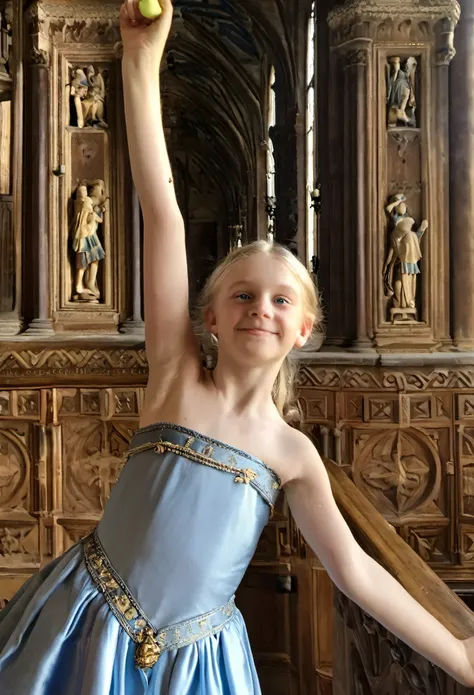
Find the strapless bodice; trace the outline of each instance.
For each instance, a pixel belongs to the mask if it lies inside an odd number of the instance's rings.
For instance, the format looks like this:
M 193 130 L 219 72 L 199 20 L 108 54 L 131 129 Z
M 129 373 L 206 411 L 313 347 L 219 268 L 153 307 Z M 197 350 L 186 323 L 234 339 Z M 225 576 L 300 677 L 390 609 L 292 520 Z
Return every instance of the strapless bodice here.
M 240 450 L 178 425 L 160 423 L 137 431 L 131 443 L 127 461 L 114 488 L 97 531 L 98 537 L 112 565 L 152 623 L 158 626 L 173 624 L 223 605 L 234 594 L 255 551 L 258 540 L 279 492 L 280 482 L 276 474 L 260 460 Z

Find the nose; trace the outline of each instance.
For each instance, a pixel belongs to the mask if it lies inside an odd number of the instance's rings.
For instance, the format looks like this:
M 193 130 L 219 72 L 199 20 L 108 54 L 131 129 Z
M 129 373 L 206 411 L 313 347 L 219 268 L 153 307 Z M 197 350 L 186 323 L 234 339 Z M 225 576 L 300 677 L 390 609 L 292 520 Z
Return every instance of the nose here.
M 264 297 L 259 297 L 254 300 L 249 308 L 249 315 L 255 318 L 257 317 L 268 318 L 272 317 L 272 303 L 268 298 Z

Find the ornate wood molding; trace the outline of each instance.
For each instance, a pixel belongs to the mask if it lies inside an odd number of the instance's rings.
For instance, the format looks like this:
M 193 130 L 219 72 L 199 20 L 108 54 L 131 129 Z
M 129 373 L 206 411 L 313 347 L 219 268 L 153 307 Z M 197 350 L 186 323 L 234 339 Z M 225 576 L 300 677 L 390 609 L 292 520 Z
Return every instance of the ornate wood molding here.
M 378 389 L 400 392 L 423 391 L 434 389 L 474 389 L 474 367 L 468 367 L 460 369 L 422 368 L 414 370 L 409 368 L 397 370 L 382 370 L 376 367 L 368 367 L 360 368 L 356 367 L 344 368 L 320 367 L 306 366 L 301 369 L 298 382 L 300 387 L 313 387 L 335 389 L 373 390 Z
M 58 43 L 76 43 L 113 44 L 119 41 L 119 3 L 105 2 L 106 3 L 76 2 L 72 4 L 57 4 L 35 1 L 28 8 L 25 14 L 30 34 L 40 34 Z
M 0 383 L 7 385 L 18 385 L 20 379 L 22 383 L 43 380 L 51 380 L 59 377 L 71 380 L 83 379 L 89 377 L 105 377 L 129 379 L 133 378 L 141 383 L 145 380 L 148 373 L 147 363 L 144 350 L 112 349 L 100 349 L 92 350 L 77 348 L 53 348 L 49 349 L 11 350 L 0 353 Z
M 395 23 L 397 19 L 403 18 L 414 23 L 422 21 L 433 25 L 441 19 L 448 19 L 456 23 L 460 20 L 460 6 L 457 0 L 442 0 L 438 2 L 428 2 L 424 0 L 354 0 L 335 9 L 328 15 L 328 22 L 331 30 L 338 30 L 343 27 L 360 24 L 362 22 L 369 22 L 368 31 L 372 31 L 382 22 L 388 21 Z

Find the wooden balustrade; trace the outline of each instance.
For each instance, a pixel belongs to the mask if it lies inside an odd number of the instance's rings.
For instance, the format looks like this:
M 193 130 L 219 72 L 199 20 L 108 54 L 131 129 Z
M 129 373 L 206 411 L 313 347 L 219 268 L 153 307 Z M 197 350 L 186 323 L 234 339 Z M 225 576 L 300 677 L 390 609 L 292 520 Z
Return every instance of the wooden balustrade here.
M 464 688 L 389 632 L 336 589 L 334 605 L 333 695 L 466 695 L 474 690 Z M 342 470 L 332 460 L 325 460 L 335 499 L 362 548 L 388 570 L 413 597 L 459 639 L 474 635 L 474 614 L 463 602 L 398 534 Z

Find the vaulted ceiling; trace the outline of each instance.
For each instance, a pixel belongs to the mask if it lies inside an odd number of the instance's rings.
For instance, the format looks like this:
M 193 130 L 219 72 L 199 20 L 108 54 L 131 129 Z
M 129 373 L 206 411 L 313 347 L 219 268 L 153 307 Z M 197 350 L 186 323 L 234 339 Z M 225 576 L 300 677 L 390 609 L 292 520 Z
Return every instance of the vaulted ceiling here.
M 190 185 L 202 189 L 199 193 L 230 213 L 238 207 L 246 179 L 253 169 L 263 142 L 268 139 L 267 126 L 268 84 L 271 66 L 275 65 L 278 85 L 287 100 L 295 99 L 297 79 L 297 53 L 301 43 L 296 35 L 298 12 L 309 12 L 310 0 L 175 0 L 175 21 L 167 55 L 167 67 L 162 77 L 165 124 L 168 128 L 175 165 L 186 168 Z M 182 195 L 189 199 L 189 193 Z

